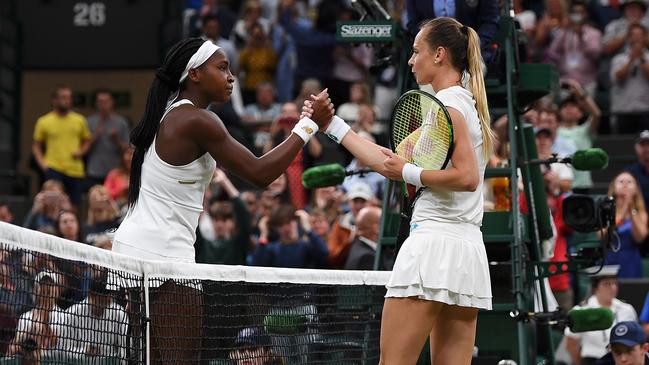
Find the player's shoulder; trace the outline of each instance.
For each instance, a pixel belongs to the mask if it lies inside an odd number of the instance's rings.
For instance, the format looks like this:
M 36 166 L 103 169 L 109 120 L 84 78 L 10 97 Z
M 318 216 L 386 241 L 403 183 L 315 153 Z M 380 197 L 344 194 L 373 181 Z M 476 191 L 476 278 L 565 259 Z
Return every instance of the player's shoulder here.
M 219 120 L 215 113 L 206 109 L 194 107 L 193 105 L 183 105 L 175 108 L 167 114 L 164 119 L 167 120 L 173 120 L 174 122 L 177 120 L 181 121 L 185 124 L 191 124 L 193 125 L 207 123 L 214 123 L 215 120 Z
M 216 138 L 225 132 L 225 128 L 217 115 L 211 111 L 204 109 L 191 106 L 180 106 L 171 111 L 165 118 L 165 123 L 170 122 L 176 125 L 176 130 L 178 133 L 200 139 L 207 138 Z
M 452 108 L 457 110 L 465 119 L 469 113 L 469 111 L 472 106 L 472 95 L 469 91 L 462 87 L 454 86 L 438 91 L 435 96 L 442 104 L 448 108 Z

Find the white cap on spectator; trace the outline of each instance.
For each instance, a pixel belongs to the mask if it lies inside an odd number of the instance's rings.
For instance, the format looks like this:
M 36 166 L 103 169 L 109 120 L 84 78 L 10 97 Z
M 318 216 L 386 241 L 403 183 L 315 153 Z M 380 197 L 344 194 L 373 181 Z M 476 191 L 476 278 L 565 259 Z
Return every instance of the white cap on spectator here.
M 358 198 L 364 199 L 367 201 L 373 200 L 374 196 L 372 190 L 370 186 L 364 183 L 359 182 L 353 185 L 347 193 L 347 199 L 350 200 Z
M 57 274 L 50 270 L 46 270 L 38 273 L 35 278 L 35 282 L 39 283 L 43 278 L 48 277 L 56 284 L 60 283 L 59 282 L 59 279 Z
M 600 271 L 600 267 L 598 264 L 597 266 L 593 266 L 586 269 L 585 268 L 585 272 L 588 273 L 591 278 L 604 277 L 617 277 L 619 271 L 620 265 L 604 265 Z
M 639 135 L 636 140 L 636 143 L 640 143 L 649 141 L 649 130 L 643 130 Z

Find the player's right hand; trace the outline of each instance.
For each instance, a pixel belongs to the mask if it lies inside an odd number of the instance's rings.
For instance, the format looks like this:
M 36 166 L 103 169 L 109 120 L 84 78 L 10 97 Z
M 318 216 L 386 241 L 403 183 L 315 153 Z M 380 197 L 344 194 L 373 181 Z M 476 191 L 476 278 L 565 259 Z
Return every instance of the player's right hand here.
M 332 118 L 334 114 L 334 110 L 333 105 L 329 96 L 327 87 L 321 92 L 315 96 L 312 95 L 312 106 L 313 112 L 311 118 L 319 127 L 322 130 L 328 125 Z

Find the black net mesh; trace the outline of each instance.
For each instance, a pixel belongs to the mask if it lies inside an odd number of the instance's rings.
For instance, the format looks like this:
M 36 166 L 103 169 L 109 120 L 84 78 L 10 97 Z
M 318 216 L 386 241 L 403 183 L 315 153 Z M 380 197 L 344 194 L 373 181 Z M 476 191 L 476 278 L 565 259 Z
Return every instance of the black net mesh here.
M 385 273 L 343 272 L 290 269 L 275 269 L 188 264 L 173 265 L 133 260 L 105 251 L 33 232 L 26 236 L 7 234 L 7 225 L 0 225 L 0 364 L 148 364 L 220 364 L 378 364 L 380 319 L 385 289 L 381 282 Z M 32 242 L 22 247 L 16 239 L 44 238 L 43 250 Z M 364 285 L 369 274 L 371 285 Z M 12 226 L 11 230 L 23 230 Z

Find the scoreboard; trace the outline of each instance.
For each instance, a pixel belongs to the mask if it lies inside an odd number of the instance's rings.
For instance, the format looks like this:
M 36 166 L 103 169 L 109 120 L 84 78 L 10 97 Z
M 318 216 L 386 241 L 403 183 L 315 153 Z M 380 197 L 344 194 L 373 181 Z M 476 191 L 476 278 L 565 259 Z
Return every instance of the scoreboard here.
M 21 0 L 16 2 L 16 11 L 22 34 L 22 60 L 23 68 L 30 69 L 104 69 L 127 68 L 148 68 L 157 66 L 160 62 L 163 29 L 170 24 L 179 24 L 177 20 L 170 21 L 166 16 L 165 7 L 172 3 L 183 3 L 179 1 L 159 0 L 95 0 L 91 1 L 69 0 Z

